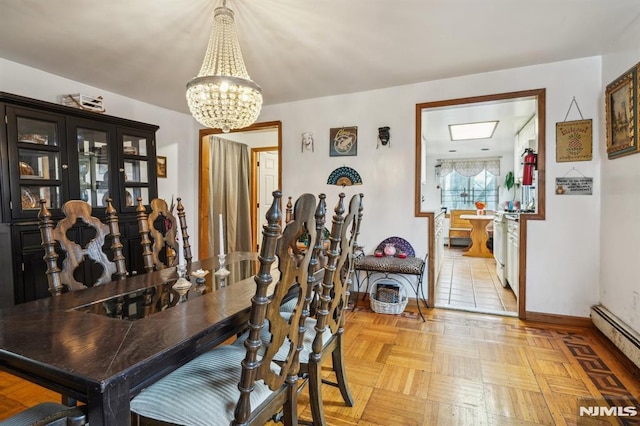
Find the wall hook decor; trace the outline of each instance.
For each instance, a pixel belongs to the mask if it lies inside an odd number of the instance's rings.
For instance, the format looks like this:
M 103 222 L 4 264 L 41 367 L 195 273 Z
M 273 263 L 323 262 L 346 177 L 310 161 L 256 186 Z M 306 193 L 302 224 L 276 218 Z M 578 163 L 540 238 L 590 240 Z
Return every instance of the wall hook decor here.
M 304 152 L 305 149 L 314 152 L 314 144 L 313 133 L 311 132 L 303 132 L 302 135 L 301 148 L 301 152 Z
M 386 127 L 382 127 L 378 128 L 378 143 L 376 148 L 379 148 L 380 143 L 384 146 L 389 145 L 390 147 L 390 127 L 388 126 L 384 126 Z

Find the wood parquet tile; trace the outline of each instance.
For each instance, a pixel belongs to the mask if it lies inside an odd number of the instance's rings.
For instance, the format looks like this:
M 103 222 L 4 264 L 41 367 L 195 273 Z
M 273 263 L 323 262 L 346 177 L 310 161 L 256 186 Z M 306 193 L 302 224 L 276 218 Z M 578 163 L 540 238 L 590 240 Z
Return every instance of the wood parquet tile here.
M 355 407 L 346 407 L 337 388 L 325 385 L 322 390 L 328 425 L 371 426 L 417 425 L 421 426 L 442 425 L 499 426 L 640 424 L 640 417 L 624 423 L 578 417 L 578 405 L 581 398 L 599 398 L 610 404 L 634 404 L 640 409 L 640 371 L 620 363 L 611 346 L 602 340 L 594 329 L 525 322 L 515 318 L 436 309 L 425 310 L 427 321 L 423 323 L 412 307 L 402 315 L 385 315 L 373 313 L 365 306 L 348 313 L 345 335 L 345 359 L 350 386 L 355 402 Z M 4 418 L 28 406 L 47 400 L 58 401 L 58 395 L 5 373 L 0 373 L 0 418 Z M 311 419 L 307 388 L 300 393 L 299 414 L 302 419 Z M 323 377 L 332 378 L 328 363 L 323 370 Z

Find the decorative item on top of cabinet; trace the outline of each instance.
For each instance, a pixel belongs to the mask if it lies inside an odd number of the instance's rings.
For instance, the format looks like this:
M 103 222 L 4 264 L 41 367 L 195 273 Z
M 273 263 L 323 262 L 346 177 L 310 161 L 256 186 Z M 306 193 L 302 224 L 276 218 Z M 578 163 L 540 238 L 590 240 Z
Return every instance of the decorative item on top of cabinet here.
M 133 273 L 144 272 L 133 199 L 141 196 L 147 205 L 150 199 L 157 197 L 157 184 L 155 150 L 155 136 L 158 126 L 143 123 L 11 94 L 0 92 L 0 110 L 5 117 L 6 125 L 0 138 L 5 145 L 0 146 L 0 181 L 8 183 L 0 187 L 0 219 L 9 226 L 10 232 L 1 235 L 8 240 L 12 251 L 9 256 L 13 272 L 13 282 L 0 283 L 0 287 L 11 286 L 13 296 L 11 303 L 20 303 L 48 296 L 46 271 L 36 218 L 40 199 L 44 199 L 56 219 L 62 216 L 60 208 L 67 200 L 83 200 L 91 204 L 95 216 L 103 218 L 106 213 L 106 198 L 113 197 L 113 206 L 118 213 L 127 269 Z M 89 239 L 91 234 L 78 224 L 71 231 Z M 86 264 L 83 273 L 92 275 L 96 273 L 94 265 Z M 63 261 L 65 255 L 61 255 L 58 261 Z

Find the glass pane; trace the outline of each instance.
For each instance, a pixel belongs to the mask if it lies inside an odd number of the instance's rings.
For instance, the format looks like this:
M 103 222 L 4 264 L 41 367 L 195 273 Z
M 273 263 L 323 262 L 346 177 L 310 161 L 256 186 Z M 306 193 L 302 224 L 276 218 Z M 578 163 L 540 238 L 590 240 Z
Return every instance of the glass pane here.
M 40 208 L 39 199 L 45 199 L 47 208 L 61 208 L 61 199 L 60 188 L 57 186 L 21 186 L 21 206 L 23 210 L 36 210 Z
M 441 200 L 441 205 L 453 209 L 475 209 L 475 202 L 480 201 L 485 203 L 488 210 L 496 210 L 498 198 L 497 178 L 490 173 L 484 171 L 473 177 L 465 177 L 456 172 L 453 172 L 444 177 L 442 181 Z
M 133 160 L 124 160 L 125 177 L 125 181 L 131 182 L 148 183 L 148 166 L 147 161 Z
M 124 154 L 130 155 L 134 155 L 147 156 L 147 142 L 146 138 L 135 136 L 123 135 L 123 150 Z
M 50 145 L 55 146 L 59 145 L 58 140 L 57 123 L 53 122 L 49 122 L 21 117 L 17 117 L 18 141 L 24 143 L 28 143 L 42 145 Z
M 109 172 L 108 167 L 109 163 L 108 134 L 103 131 L 99 131 L 90 129 L 78 128 L 77 133 L 77 146 L 79 170 L 80 195 L 81 199 L 88 202 L 95 207 L 102 207 L 106 206 L 106 200 L 109 188 Z
M 19 149 L 19 159 L 20 179 L 52 179 L 56 180 L 60 178 L 60 166 L 59 153 L 55 152 L 40 151 L 25 149 Z
M 127 206 L 131 206 L 138 203 L 137 202 L 138 197 L 141 197 L 143 204 L 148 205 L 150 201 L 149 198 L 149 189 L 145 187 L 127 187 L 126 190 L 126 200 Z

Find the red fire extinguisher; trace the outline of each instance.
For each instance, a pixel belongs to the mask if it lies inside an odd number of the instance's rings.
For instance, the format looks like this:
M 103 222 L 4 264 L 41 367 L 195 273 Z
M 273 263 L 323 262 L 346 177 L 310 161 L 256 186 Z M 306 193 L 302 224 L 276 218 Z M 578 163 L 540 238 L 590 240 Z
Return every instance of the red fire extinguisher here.
M 536 154 L 534 152 L 532 148 L 526 148 L 523 153 L 524 159 L 523 177 L 522 181 L 522 185 L 533 185 L 533 172 L 536 166 L 537 158 Z

